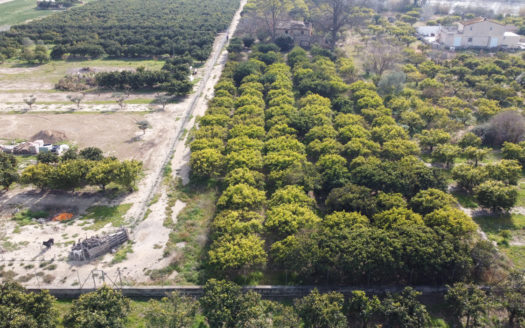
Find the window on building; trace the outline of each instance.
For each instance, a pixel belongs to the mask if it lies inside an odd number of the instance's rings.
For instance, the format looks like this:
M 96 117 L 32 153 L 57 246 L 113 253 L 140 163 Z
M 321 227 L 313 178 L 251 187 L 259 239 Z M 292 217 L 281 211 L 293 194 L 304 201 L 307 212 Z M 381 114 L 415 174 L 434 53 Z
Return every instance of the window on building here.
M 301 35 L 304 35 L 304 31 L 301 31 Z
M 468 42 L 472 42 L 472 38 L 468 38 Z
M 472 27 L 470 27 L 471 32 L 472 31 Z
M 288 34 L 288 30 L 285 30 L 285 34 Z

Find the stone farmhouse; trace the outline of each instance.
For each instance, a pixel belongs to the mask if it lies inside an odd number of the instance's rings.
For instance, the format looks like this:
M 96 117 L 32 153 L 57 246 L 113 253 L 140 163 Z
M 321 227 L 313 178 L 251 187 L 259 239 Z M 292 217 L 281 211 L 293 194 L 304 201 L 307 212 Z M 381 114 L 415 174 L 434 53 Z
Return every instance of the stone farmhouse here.
M 294 40 L 295 44 L 304 47 L 309 47 L 311 43 L 312 33 L 312 29 L 311 24 L 300 21 L 290 20 L 284 21 L 278 23 L 276 27 L 276 37 L 283 36 L 290 36 Z

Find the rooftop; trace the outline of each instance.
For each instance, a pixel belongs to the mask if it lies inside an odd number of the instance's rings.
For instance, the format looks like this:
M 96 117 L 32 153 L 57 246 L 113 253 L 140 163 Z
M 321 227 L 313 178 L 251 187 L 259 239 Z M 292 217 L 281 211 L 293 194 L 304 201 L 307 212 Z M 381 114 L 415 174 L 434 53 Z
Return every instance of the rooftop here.
M 278 29 L 308 29 L 307 25 L 302 21 L 290 20 L 286 21 L 283 21 L 278 23 L 277 26 Z
M 474 24 L 479 23 L 485 21 L 489 21 L 496 24 L 500 25 L 504 25 L 502 24 L 492 20 L 490 20 L 485 17 L 478 17 L 473 19 L 460 22 L 461 25 L 465 26 Z

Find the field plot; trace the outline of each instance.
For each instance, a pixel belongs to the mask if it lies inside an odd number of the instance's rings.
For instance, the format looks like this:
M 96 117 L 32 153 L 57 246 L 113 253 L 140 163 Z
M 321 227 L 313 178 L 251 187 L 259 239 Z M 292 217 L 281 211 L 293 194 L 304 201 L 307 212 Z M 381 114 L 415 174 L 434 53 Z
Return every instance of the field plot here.
M 159 70 L 164 62 L 152 60 L 91 60 L 61 61 L 53 61 L 44 65 L 34 66 L 23 65 L 18 61 L 10 61 L 0 65 L 0 111 L 8 112 L 28 110 L 23 100 L 32 94 L 36 99 L 36 103 L 32 106 L 34 111 L 65 111 L 76 110 L 75 106 L 67 97 L 79 92 L 62 92 L 55 89 L 55 84 L 66 75 L 75 74 L 81 70 L 88 68 L 96 72 L 134 70 L 139 67 L 151 70 Z M 95 90 L 86 93 L 81 106 L 82 111 L 105 111 L 118 109 L 114 93 L 107 90 Z M 125 102 L 130 106 L 125 107 L 127 111 L 149 111 L 148 105 L 154 100 L 154 92 L 146 90 L 142 92 L 130 93 Z
M 0 28 L 6 28 L 9 26 L 22 23 L 29 20 L 50 15 L 55 12 L 51 10 L 36 10 L 36 2 L 31 0 L 0 0 Z
M 27 21 L 49 16 L 55 13 L 59 13 L 63 10 L 43 10 L 37 9 L 36 1 L 28 0 L 0 0 L 0 31 L 5 30 L 14 25 L 21 24 Z M 94 0 L 84 0 L 83 4 L 87 3 Z
M 151 1 L 145 2 L 137 0 L 120 1 L 114 0 L 104 0 L 90 3 L 80 8 L 74 8 L 60 15 L 14 27 L 0 38 L 0 46 L 21 46 L 23 38 L 43 41 L 54 46 L 54 58 L 59 58 L 61 54 L 69 53 L 80 56 L 105 54 L 117 57 L 149 57 L 161 55 L 183 55 L 187 53 L 195 59 L 204 60 L 209 56 L 216 32 L 225 31 L 239 2 L 233 0 L 205 1 L 196 2 L 187 0 L 177 1 Z
M 136 192 L 129 194 L 109 186 L 105 193 L 90 189 L 74 192 L 40 192 L 30 188 L 21 186 L 1 194 L 0 201 L 2 228 L 0 235 L 3 261 L 1 270 L 3 274 L 11 271 L 19 281 L 31 284 L 68 284 L 78 283 L 71 274 L 72 270 L 79 270 L 81 275 L 86 275 L 89 270 L 82 266 L 76 269 L 67 262 L 67 255 L 73 243 L 81 238 L 114 232 L 116 228 L 138 216 L 136 207 L 140 206 L 147 194 L 170 141 L 169 134 L 180 129 L 178 118 L 187 101 L 176 105 L 170 105 L 165 112 L 145 114 L 118 113 L 110 114 L 90 114 L 86 113 L 68 114 L 0 114 L 0 121 L 4 128 L 0 139 L 30 139 L 33 134 L 43 129 L 49 129 L 63 132 L 67 137 L 67 141 L 82 148 L 88 146 L 100 147 L 106 155 L 115 156 L 120 159 L 132 158 L 142 161 L 144 165 L 144 177 L 141 181 Z M 143 272 L 138 267 L 157 268 L 153 263 L 162 258 L 162 249 L 154 250 L 153 245 L 167 243 L 169 230 L 162 226 L 165 202 L 161 200 L 145 222 L 146 226 L 138 225 L 136 240 L 142 253 L 137 250 L 133 256 L 134 260 L 128 263 L 124 274 L 131 280 L 142 280 Z M 43 224 L 36 223 L 33 218 L 48 218 L 63 212 L 74 214 L 73 220 L 66 222 L 47 222 Z M 144 135 L 137 129 L 136 121 L 147 119 L 151 126 Z M 42 242 L 54 237 L 55 245 L 48 251 L 43 251 Z M 94 267 L 111 264 L 113 256 L 94 262 Z M 36 278 L 36 274 L 42 271 L 58 279 L 42 281 L 42 277 Z M 154 238 L 153 242 L 146 244 L 142 242 L 145 237 Z M 35 266 L 34 272 L 23 267 Z M 18 218 L 10 219 L 15 214 L 23 213 Z M 158 268 L 164 267 L 168 263 L 161 262 Z M 125 253 L 120 255 L 120 261 L 124 261 Z M 11 262 L 16 263 L 16 267 L 8 267 Z M 46 263 L 54 263 L 48 270 Z
M 150 274 L 168 268 L 179 253 L 179 244 L 173 253 L 165 253 L 173 227 L 165 222 L 177 223 L 177 216 L 186 205 L 181 201 L 171 202 L 165 191 L 163 180 L 163 168 L 175 145 L 181 145 L 175 156 L 177 165 L 186 166 L 184 138 L 197 118 L 191 114 L 202 115 L 206 109 L 207 99 L 211 98 L 214 84 L 218 79 L 226 58 L 224 47 L 227 35 L 215 33 L 226 28 L 239 2 L 227 0 L 229 6 L 223 6 L 224 17 L 209 19 L 208 6 L 199 4 L 200 12 L 192 8 L 194 23 L 191 27 L 205 29 L 206 40 L 201 39 L 200 55 L 204 60 L 213 49 L 212 57 L 195 71 L 192 77 L 194 93 L 186 97 L 172 97 L 159 90 L 90 89 L 83 92 L 85 98 L 77 105 L 68 98 L 82 93 L 55 90 L 55 84 L 66 75 L 74 75 L 87 67 L 94 72 L 140 71 L 139 66 L 149 71 L 159 71 L 165 64 L 164 60 L 127 59 L 55 60 L 43 65 L 28 65 L 16 59 L 8 59 L 0 68 L 0 144 L 18 143 L 25 140 L 32 141 L 35 134 L 48 130 L 64 136 L 61 142 L 78 148 L 99 147 L 107 158 L 113 156 L 119 160 L 133 159 L 143 162 L 143 173 L 133 193 L 111 183 L 104 189 L 92 186 L 66 191 L 42 190 L 31 185 L 14 185 L 8 190 L 0 189 L 0 278 L 11 278 L 28 285 L 51 285 L 74 286 L 81 285 L 92 270 L 103 269 L 113 280 L 119 271 L 125 284 L 151 283 Z M 67 259 L 72 245 L 80 239 L 114 233 L 122 224 L 128 228 L 130 240 L 113 255 L 107 254 L 87 264 L 73 263 Z M 35 155 L 19 156 L 19 170 L 38 161 Z M 177 43 L 196 41 L 195 35 L 178 33 Z M 155 1 L 156 4 L 183 4 L 187 9 L 188 3 L 177 1 Z M 50 248 L 43 247 L 42 242 L 53 238 L 55 244 Z M 61 217 L 69 218 L 70 213 L 73 218 L 62 221 L 49 221 L 50 218 Z M 178 275 L 171 269 L 170 276 L 162 276 L 164 282 Z M 160 95 L 170 100 L 161 105 L 157 100 Z M 149 125 L 141 131 L 138 123 L 145 120 Z M 149 28 L 157 31 L 165 29 L 158 24 Z M 31 96 L 36 100 L 29 106 L 25 100 Z M 117 96 L 125 99 L 119 104 Z M 82 13 L 86 5 L 75 14 Z M 181 171 L 174 168 L 173 175 Z

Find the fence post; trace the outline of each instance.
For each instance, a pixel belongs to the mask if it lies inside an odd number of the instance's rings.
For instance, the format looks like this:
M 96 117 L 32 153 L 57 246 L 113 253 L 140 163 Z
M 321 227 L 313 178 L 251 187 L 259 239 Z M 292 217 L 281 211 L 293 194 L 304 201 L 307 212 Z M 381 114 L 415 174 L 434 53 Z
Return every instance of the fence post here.
M 92 269 L 91 274 L 93 281 L 95 290 L 97 288 L 96 286 L 96 282 L 94 274 L 94 269 L 93 271 Z

